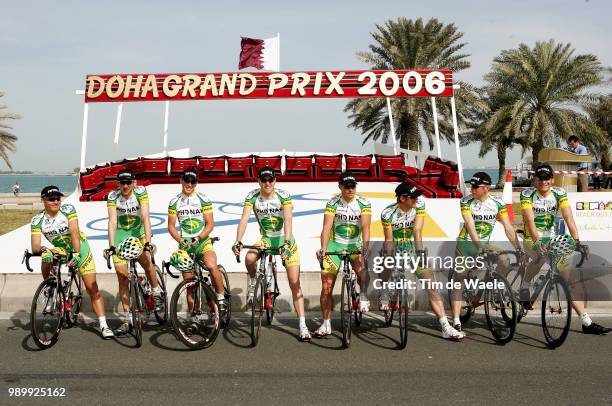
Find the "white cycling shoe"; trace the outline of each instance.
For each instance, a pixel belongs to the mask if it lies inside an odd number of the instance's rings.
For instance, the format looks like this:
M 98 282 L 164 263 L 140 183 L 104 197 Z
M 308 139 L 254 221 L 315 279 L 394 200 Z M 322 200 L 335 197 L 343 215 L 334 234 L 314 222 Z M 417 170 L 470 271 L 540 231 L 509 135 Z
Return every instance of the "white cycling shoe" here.
M 462 340 L 465 336 L 465 333 L 457 330 L 449 324 L 444 327 L 442 327 L 442 329 L 441 333 L 443 338 L 445 339 L 449 339 L 454 341 L 458 341 Z
M 369 299 L 365 298 L 360 298 L 359 305 L 360 312 L 365 313 L 369 312 L 370 310 L 370 303 Z

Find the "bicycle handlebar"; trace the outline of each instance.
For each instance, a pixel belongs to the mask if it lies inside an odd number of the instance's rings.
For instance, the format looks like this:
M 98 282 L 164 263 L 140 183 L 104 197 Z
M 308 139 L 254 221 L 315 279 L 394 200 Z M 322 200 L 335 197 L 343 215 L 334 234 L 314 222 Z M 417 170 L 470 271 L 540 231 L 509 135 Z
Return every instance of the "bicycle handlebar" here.
M 361 255 L 365 252 L 362 250 L 358 250 L 354 251 L 350 251 L 352 252 L 346 251 L 336 251 L 326 252 L 325 255 L 329 255 L 329 256 L 333 255 L 342 257 L 346 256 L 355 255 Z
M 279 248 L 273 248 L 261 246 L 249 245 L 242 245 L 241 243 L 241 249 L 244 248 L 249 249 L 253 249 L 258 251 L 260 256 L 263 254 L 281 255 L 279 253 L 280 246 Z M 240 256 L 236 254 L 236 260 L 239 264 L 240 262 Z
M 30 267 L 29 260 L 31 257 L 36 256 L 40 256 L 40 254 L 36 255 L 32 253 L 27 250 L 25 250 L 21 263 L 24 264 L 25 262 L 25 265 L 29 272 L 34 272 L 34 270 Z
M 179 276 L 174 274 L 170 271 L 170 267 L 172 265 L 168 262 L 162 261 L 162 269 L 163 269 L 173 278 L 177 279 L 178 277 Z

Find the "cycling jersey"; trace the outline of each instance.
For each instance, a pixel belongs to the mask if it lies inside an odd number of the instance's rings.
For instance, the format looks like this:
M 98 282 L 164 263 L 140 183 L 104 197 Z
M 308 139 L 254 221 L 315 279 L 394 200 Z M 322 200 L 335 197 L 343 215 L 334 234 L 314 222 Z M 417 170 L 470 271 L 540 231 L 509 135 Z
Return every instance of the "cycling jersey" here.
M 499 198 L 491 195 L 483 202 L 474 198 L 471 194 L 461 199 L 460 206 L 462 215 L 468 214 L 473 217 L 476 231 L 481 241 L 489 239 L 493 231 L 497 218 L 508 217 L 506 206 Z M 472 241 L 470 237 L 465 224 L 464 224 L 458 237 L 459 240 Z
M 196 192 L 188 196 L 180 193 L 170 201 L 168 209 L 168 216 L 173 216 L 177 217 L 180 228 L 180 233 L 183 238 L 197 237 L 205 226 L 205 220 L 204 215 L 212 212 L 212 203 L 205 195 Z
M 416 207 L 410 209 L 406 212 L 402 211 L 398 203 L 390 205 L 384 209 L 381 215 L 381 218 L 383 229 L 391 228 L 394 242 L 412 241 L 413 239 L 414 224 L 416 217 L 425 217 L 425 201 L 423 197 L 419 196 L 416 203 Z
M 552 186 L 547 196 L 543 196 L 538 193 L 536 188 L 528 188 L 522 191 L 520 197 L 520 201 L 521 209 L 532 209 L 534 214 L 534 221 L 541 238 L 552 238 L 555 234 L 555 217 L 557 216 L 559 209 L 570 206 L 566 191 L 561 188 Z M 528 228 L 525 226 L 525 239 L 531 239 Z
M 275 189 L 275 193 L 270 198 L 265 198 L 261 193 L 260 189 L 254 189 L 245 197 L 244 207 L 252 208 L 260 228 L 260 232 L 262 237 L 269 239 L 272 247 L 281 247 L 284 243 L 284 214 L 283 209 L 286 207 L 292 207 L 291 197 L 288 192 L 281 189 Z
M 74 220 L 77 220 L 77 214 L 74 206 L 69 204 L 62 204 L 58 213 L 55 217 L 48 216 L 44 210 L 35 216 L 31 222 L 31 232 L 33 235 L 42 234 L 53 246 L 62 248 L 67 252 L 75 252 L 72 242 L 69 229 L 69 223 Z M 92 254 L 85 235 L 79 231 L 80 245 L 80 263 L 78 264 L 79 272 L 83 275 L 95 273 L 95 266 Z
M 114 190 L 109 193 L 107 200 L 107 208 L 116 208 L 117 214 L 117 228 L 119 229 L 131 231 L 140 231 L 145 232 L 142 230 L 143 225 L 141 209 L 142 205 L 149 202 L 147 191 L 145 187 L 141 186 L 135 186 L 129 197 L 124 197 L 119 189 Z
M 334 216 L 332 231 L 330 237 L 330 241 L 345 245 L 354 244 L 358 244 L 361 240 L 361 218 L 362 214 L 371 214 L 371 205 L 369 201 L 358 195 L 351 202 L 347 202 L 340 196 L 336 196 L 329 200 L 325 209 L 325 215 L 330 214 Z

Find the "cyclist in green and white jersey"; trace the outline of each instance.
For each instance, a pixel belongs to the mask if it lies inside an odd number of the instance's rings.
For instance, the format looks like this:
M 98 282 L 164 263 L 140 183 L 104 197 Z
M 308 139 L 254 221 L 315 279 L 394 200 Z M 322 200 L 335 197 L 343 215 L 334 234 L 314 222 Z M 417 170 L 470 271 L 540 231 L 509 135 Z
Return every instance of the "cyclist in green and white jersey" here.
M 351 172 L 343 172 L 339 178 L 339 188 L 341 193 L 328 201 L 325 209 L 323 226 L 321 236 L 321 249 L 317 254 L 323 264 L 321 273 L 322 287 L 320 300 L 323 316 L 323 322 L 314 334 L 316 338 L 331 335 L 331 317 L 333 305 L 332 294 L 337 275 L 340 269 L 340 257 L 326 255 L 326 251 L 339 251 L 345 249 L 350 252 L 361 249 L 367 252 L 370 235 L 371 213 L 371 205 L 369 201 L 356 194 L 357 180 Z M 364 255 L 352 255 L 350 259 L 351 265 L 357 275 L 360 286 L 360 311 L 367 312 L 370 308 L 370 302 L 367 296 L 367 289 L 369 282 L 369 276 L 364 266 Z
M 461 199 L 460 206 L 464 224 L 457 239 L 456 258 L 460 257 L 473 258 L 478 257 L 483 250 L 498 250 L 495 246 L 488 243 L 493 231 L 496 222 L 500 221 L 503 225 L 506 236 L 521 257 L 521 249 L 514 229 L 509 219 L 505 204 L 498 198 L 490 194 L 491 178 L 486 172 L 476 172 L 467 183 L 471 183 L 471 194 Z M 461 331 L 460 313 L 463 284 L 461 288 L 452 290 L 451 308 L 453 319 L 453 326 L 456 330 Z M 505 255 L 498 258 L 497 270 L 503 273 L 508 269 L 509 260 Z M 454 269 L 454 276 L 455 281 L 462 281 L 465 277 L 464 270 Z
M 254 244 L 272 248 L 278 248 L 285 267 L 287 271 L 288 282 L 291 290 L 295 310 L 299 319 L 299 337 L 301 341 L 310 341 L 311 336 L 305 321 L 303 293 L 300 282 L 300 260 L 297 245 L 292 233 L 292 202 L 290 194 L 284 190 L 275 188 L 276 177 L 273 167 L 264 167 L 258 172 L 259 188 L 251 191 L 246 197 L 241 218 L 237 230 L 236 241 L 232 248 L 235 255 L 239 255 L 242 244 L 241 240 L 245 233 L 249 218 L 253 210 L 260 228 L 261 239 Z M 249 250 L 245 257 L 245 264 L 249 277 L 247 292 L 247 304 L 253 301 L 258 254 L 256 250 Z
M 203 261 L 210 274 L 216 292 L 217 302 L 220 309 L 224 310 L 226 306 L 224 292 L 223 277 L 218 268 L 217 259 L 210 236 L 214 228 L 213 206 L 210 200 L 203 194 L 196 191 L 196 187 L 198 183 L 198 176 L 196 168 L 189 168 L 182 173 L 181 180 L 182 192 L 169 201 L 168 212 L 168 230 L 173 239 L 179 244 L 179 250 L 172 255 L 170 261 L 174 265 L 176 265 L 174 261 L 185 256 L 178 253 L 185 250 L 189 254 L 202 256 Z M 193 271 L 182 272 L 183 280 L 194 279 Z M 188 301 L 190 308 L 193 300 L 189 294 Z M 179 227 L 177 231 L 177 220 Z
M 565 221 L 569 232 L 574 241 L 579 244 L 578 230 L 575 223 L 566 191 L 561 188 L 553 186 L 554 180 L 554 173 L 552 167 L 547 163 L 540 163 L 535 170 L 536 187 L 525 189 L 520 196 L 520 201 L 525 229 L 525 236 L 524 241 L 525 249 L 531 260 L 522 282 L 520 298 L 529 297 L 528 285 L 531 280 L 539 271 L 546 261 L 546 245 L 555 235 L 555 219 L 560 213 Z M 582 324 L 582 331 L 586 334 L 606 334 L 612 330 L 593 322 L 587 312 L 583 301 L 572 300 L 572 306 L 580 317 Z M 556 266 L 561 275 L 568 283 L 572 292 L 572 296 L 577 297 L 573 292 L 575 287 L 571 280 L 571 259 L 569 255 L 559 258 Z M 530 305 L 528 299 L 523 305 Z
M 121 316 L 122 324 L 114 333 L 119 336 L 131 332 L 131 315 L 129 310 L 128 261 L 118 257 L 114 250 L 127 238 L 132 237 L 137 238 L 145 248 L 140 256 L 138 261 L 143 268 L 152 287 L 153 298 L 158 311 L 163 304 L 161 287 L 158 286 L 156 271 L 149 254 L 149 250 L 154 251 L 154 247 L 151 242 L 152 234 L 149 215 L 149 199 L 145 186 L 136 186 L 136 178 L 130 170 L 121 170 L 117 176 L 118 188 L 110 192 L 107 198 L 109 254 L 113 254 L 113 261 L 118 280 L 120 298 L 123 309 Z
M 40 254 L 42 261 L 41 271 L 44 279 L 48 278 L 52 268 L 54 253 L 66 258 L 68 253 L 72 253 L 72 260 L 68 265 L 77 267 L 91 300 L 93 310 L 98 318 L 101 335 L 105 339 L 113 337 L 113 333 L 106 323 L 104 302 L 100 294 L 96 279 L 96 271 L 92 253 L 85 235 L 80 232 L 76 210 L 74 206 L 69 204 L 61 204 L 62 194 L 57 186 L 47 186 L 41 190 L 41 199 L 45 209 L 35 216 L 31 222 L 31 249 L 33 254 Z M 42 245 L 41 234 L 52 244 L 54 248 L 48 248 Z M 47 292 L 47 295 L 51 296 L 53 292 Z
M 383 210 L 381 217 L 385 240 L 384 247 L 384 255 L 394 256 L 398 252 L 406 252 L 412 255 L 421 255 L 425 258 L 422 239 L 422 232 L 425 219 L 425 201 L 422 195 L 423 191 L 402 181 L 395 189 L 396 202 Z M 430 304 L 440 323 L 443 338 L 458 341 L 464 337 L 464 333 L 456 330 L 449 324 L 440 294 L 437 289 L 433 288 L 431 282 L 436 281 L 432 271 L 425 263 L 415 270 L 416 276 L 420 279 L 429 281 L 427 291 Z M 379 309 L 383 311 L 389 310 L 389 293 L 388 289 L 382 289 L 379 300 Z

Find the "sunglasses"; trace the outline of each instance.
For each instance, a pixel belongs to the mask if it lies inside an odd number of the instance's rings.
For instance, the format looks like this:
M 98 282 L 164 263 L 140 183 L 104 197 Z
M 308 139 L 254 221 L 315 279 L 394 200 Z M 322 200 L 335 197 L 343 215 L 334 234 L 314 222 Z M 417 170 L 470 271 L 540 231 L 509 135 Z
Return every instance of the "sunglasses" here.
M 50 197 L 43 199 L 50 202 L 54 202 L 62 200 L 61 199 L 61 197 L 57 196 L 52 196 L 54 197 Z
M 260 182 L 264 184 L 267 183 L 274 183 L 275 181 L 275 179 L 266 178 L 266 179 L 260 180 Z
M 194 179 L 190 178 L 191 179 L 184 179 L 183 177 L 182 181 L 187 184 L 191 184 L 194 185 L 198 183 L 198 181 Z
M 119 182 L 122 185 L 130 185 L 134 182 L 130 180 L 123 180 Z
M 473 185 L 473 184 L 469 187 L 472 189 L 477 189 L 485 185 Z
M 343 185 L 343 188 L 346 189 L 355 189 L 356 187 L 356 185 L 354 184 L 350 185 Z

